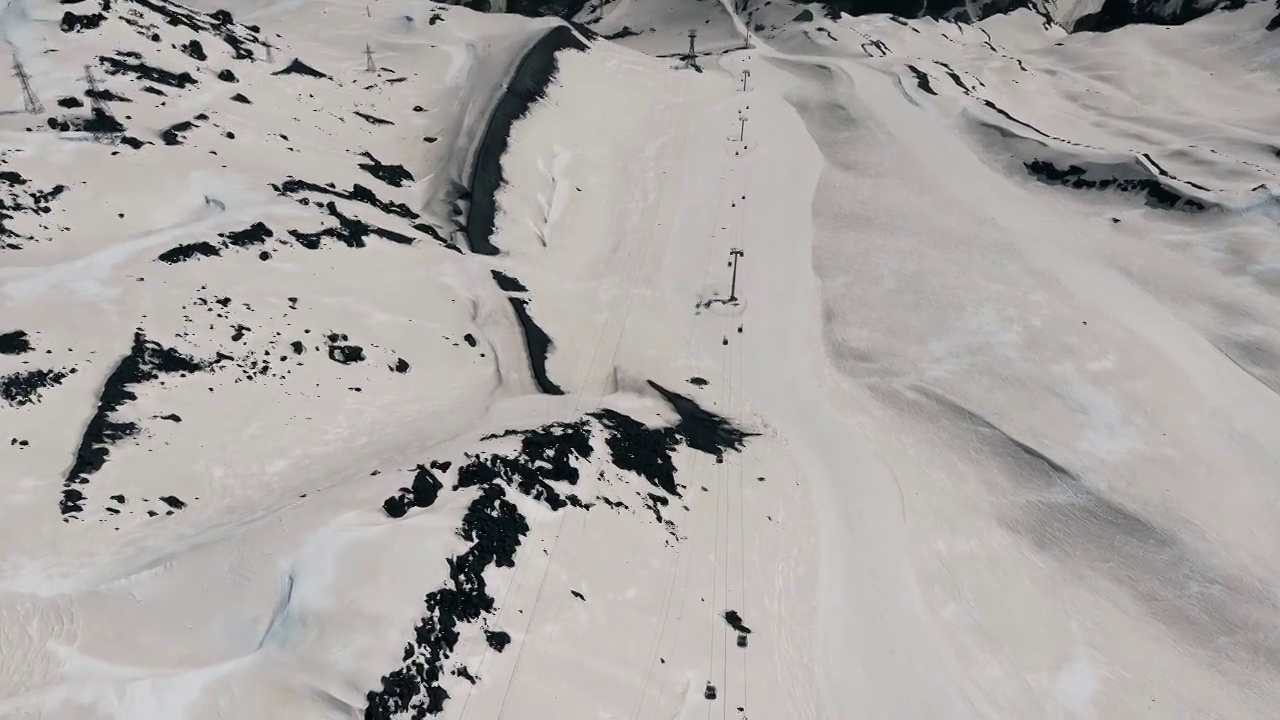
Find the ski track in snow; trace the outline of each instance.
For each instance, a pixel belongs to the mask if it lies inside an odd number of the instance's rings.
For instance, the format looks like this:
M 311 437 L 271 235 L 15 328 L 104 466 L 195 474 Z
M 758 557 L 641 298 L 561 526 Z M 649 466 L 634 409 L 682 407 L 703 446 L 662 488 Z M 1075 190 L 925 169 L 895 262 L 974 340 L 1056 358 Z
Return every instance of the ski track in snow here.
M 711 0 L 496 3 L 492 10 L 565 13 L 572 23 L 409 0 L 176 4 L 167 0 L 8 1 L 0 25 L 42 108 L 29 114 L 15 80 L 0 127 L 0 716 L 19 718 L 544 718 L 1270 718 L 1280 698 L 1280 493 L 1271 481 L 1280 446 L 1279 141 L 1274 137 L 1275 9 L 1270 3 L 931 3 L 904 16 L 839 14 L 850 3 Z

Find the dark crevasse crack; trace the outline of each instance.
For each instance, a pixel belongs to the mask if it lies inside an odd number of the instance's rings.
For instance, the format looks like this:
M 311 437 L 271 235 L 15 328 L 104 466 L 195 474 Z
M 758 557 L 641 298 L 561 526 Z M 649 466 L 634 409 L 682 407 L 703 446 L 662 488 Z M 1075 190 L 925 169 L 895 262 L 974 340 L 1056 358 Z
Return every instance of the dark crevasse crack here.
M 85 496 L 80 488 L 88 484 L 91 476 L 100 470 L 107 462 L 111 447 L 119 441 L 137 434 L 141 429 L 136 422 L 119 419 L 116 415 L 123 407 L 137 399 L 136 388 L 167 374 L 187 375 L 205 370 L 218 360 L 204 363 L 147 339 L 143 332 L 137 330 L 128 354 L 122 358 L 107 378 L 100 393 L 97 407 L 84 431 L 71 466 L 66 473 L 60 508 L 64 516 L 83 512 Z
M 403 653 L 402 665 L 383 677 L 379 689 L 367 693 L 364 720 L 397 720 L 404 717 L 422 718 L 442 713 L 450 696 L 443 683 L 451 656 L 469 626 L 481 625 L 484 642 L 500 653 L 513 641 L 508 633 L 490 629 L 484 621 L 497 610 L 495 599 L 489 593 L 484 573 L 492 567 L 514 568 L 518 549 L 530 530 L 528 522 L 507 494 L 516 491 L 556 511 L 572 506 L 587 512 L 591 507 L 571 491 L 580 479 L 579 464 L 593 459 L 593 437 L 603 433 L 611 465 L 622 473 L 634 473 L 630 468 L 674 467 L 672 456 L 680 444 L 721 457 L 725 452 L 741 450 L 747 434 L 686 398 L 650 383 L 670 403 L 681 419 L 672 427 L 650 427 L 616 411 L 598 411 L 573 422 L 555 422 L 530 430 L 514 430 L 486 437 L 484 441 L 519 438 L 518 449 L 465 455 L 452 490 L 476 490 L 456 534 L 471 545 L 465 552 L 447 560 L 450 576 L 444 586 L 425 595 L 424 613 Z M 387 516 L 400 519 L 413 508 L 431 506 L 445 485 L 433 471 L 448 472 L 448 465 L 417 466 L 412 483 L 383 504 Z M 668 496 L 653 494 L 668 503 Z M 608 502 L 609 508 L 626 505 Z

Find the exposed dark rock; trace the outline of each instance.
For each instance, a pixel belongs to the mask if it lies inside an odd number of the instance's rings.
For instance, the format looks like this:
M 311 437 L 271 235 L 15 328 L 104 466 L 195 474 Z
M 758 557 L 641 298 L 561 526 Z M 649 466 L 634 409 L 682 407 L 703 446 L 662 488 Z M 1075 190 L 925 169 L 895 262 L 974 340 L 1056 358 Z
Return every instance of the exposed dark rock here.
M 372 125 L 392 125 L 395 124 L 391 121 L 358 111 L 353 111 L 354 114 Z
M 272 73 L 272 75 L 300 75 L 318 78 L 331 79 L 330 76 L 307 65 L 295 57 L 285 68 Z
M 508 292 L 527 292 L 527 287 L 522 284 L 519 280 L 496 270 L 490 270 L 495 281 L 501 290 Z
M 557 422 L 531 430 L 514 430 L 485 439 L 520 437 L 520 446 L 516 451 L 471 453 L 459 469 L 454 489 L 479 489 L 479 493 L 469 506 L 457 534 L 472 545 L 460 555 L 449 559 L 450 581 L 424 598 L 425 613 L 405 647 L 401 666 L 382 678 L 380 689 L 367 693 L 364 720 L 397 720 L 404 717 L 422 718 L 442 712 L 450 694 L 441 685 L 447 663 L 468 625 L 477 624 L 497 610 L 495 600 L 487 591 L 486 571 L 492 567 L 514 567 L 516 554 L 530 527 L 515 504 L 507 499 L 507 490 L 515 490 L 557 511 L 572 506 L 586 511 L 589 507 L 573 494 L 563 495 L 564 486 L 576 486 L 580 473 L 576 463 L 592 459 L 594 431 L 606 432 L 609 447 L 631 447 L 629 442 L 615 443 L 616 435 L 636 432 L 684 435 L 676 428 L 650 428 L 616 412 L 611 417 L 626 417 L 627 422 L 615 422 L 611 428 L 593 415 L 573 422 Z M 686 400 L 674 395 L 683 405 L 677 408 L 682 424 L 721 428 L 728 424 Z M 383 507 L 389 516 L 401 518 L 416 490 L 403 490 Z M 509 634 L 484 627 L 484 640 L 500 653 L 512 642 Z M 706 437 L 730 442 L 717 450 L 739 449 L 745 432 L 706 433 Z M 667 455 L 664 459 L 651 458 L 633 463 L 642 466 L 654 461 L 671 466 L 671 445 L 651 445 L 655 453 Z M 433 501 L 439 489 L 432 480 L 426 480 L 426 492 Z M 585 601 L 585 594 L 572 590 L 574 596 Z
M 59 386 L 66 377 L 75 372 L 74 368 L 67 371 L 57 370 L 34 370 L 14 373 L 0 377 L 0 398 L 13 407 L 18 407 L 38 403 L 42 398 L 40 390 Z
M 930 95 L 937 95 L 937 93 L 932 89 L 929 76 L 915 66 L 908 64 L 907 67 L 914 75 L 919 88 Z
M 7 332 L 0 333 L 0 355 L 19 355 L 32 351 L 32 345 L 29 339 L 28 333 L 22 330 L 16 330 Z
M 160 136 L 165 145 L 172 146 L 181 145 L 185 139 L 184 134 L 196 127 L 195 123 L 188 121 L 183 121 L 170 126 L 163 131 Z
M 504 181 L 500 159 L 508 147 L 511 126 L 536 102 L 542 98 L 556 71 L 556 54 L 564 49 L 587 50 L 586 46 L 571 29 L 565 26 L 557 26 L 545 34 L 523 57 L 491 115 L 477 150 L 469 189 L 471 200 L 466 224 L 468 243 L 473 254 L 496 255 L 501 251 L 490 243 L 496 214 L 496 194 Z
M 528 311 L 528 301 L 523 298 L 510 297 L 509 299 L 522 330 L 533 377 L 540 391 L 549 395 L 563 395 L 564 391 L 547 376 L 546 367 L 547 356 L 553 346 L 551 339 L 532 318 Z
M 219 80 L 230 83 L 237 83 L 238 79 L 232 70 L 228 69 L 223 69 L 218 72 L 217 77 Z
M 362 152 L 361 155 L 370 161 L 366 163 L 359 163 L 358 167 L 384 183 L 393 187 L 401 187 L 406 183 L 414 182 L 413 176 L 401 165 L 384 164 L 369 152 Z
M 404 516 L 410 508 L 426 508 L 433 505 L 444 486 L 429 467 L 419 464 L 415 469 L 415 474 L 411 487 L 401 488 L 398 495 L 388 498 L 383 505 L 384 512 L 391 518 L 399 518 Z
M 83 107 L 84 103 L 78 97 L 71 96 L 60 98 L 57 102 L 58 105 L 64 108 L 73 109 Z
M 78 14 L 67 11 L 62 17 L 60 23 L 60 29 L 65 33 L 81 32 L 87 30 L 92 30 L 97 28 L 108 18 L 102 13 Z
M 503 631 L 494 631 L 486 629 L 484 633 L 487 644 L 495 651 L 500 653 L 511 643 L 511 636 L 507 633 Z
M 180 245 L 160 254 L 157 259 L 165 263 L 174 264 L 199 257 L 213 257 L 221 255 L 221 248 L 206 241 L 201 241 L 195 243 Z
M 141 430 L 136 422 L 119 419 L 115 416 L 126 405 L 137 400 L 136 388 L 167 374 L 185 375 L 202 371 L 210 366 L 150 340 L 139 330 L 135 334 L 129 353 L 123 357 L 107 378 L 100 393 L 97 408 L 84 431 L 73 462 L 64 479 L 64 488 L 60 508 L 63 515 L 71 515 L 83 511 L 84 494 L 77 486 L 88 485 L 91 476 L 100 470 L 107 462 L 111 447 L 123 439 L 136 435 Z
M 240 93 L 237 93 L 230 98 L 233 101 L 244 104 L 252 104 L 250 100 L 247 97 Z
M 184 501 L 174 496 L 167 495 L 165 496 L 160 496 L 158 499 L 174 510 L 184 509 L 187 505 Z
M 207 56 L 200 41 L 196 39 L 193 39 L 188 42 L 180 46 L 180 50 L 185 54 L 198 61 L 203 61 L 207 60 Z
M 1110 189 L 1123 193 L 1135 193 L 1143 195 L 1147 206 L 1160 209 L 1177 210 L 1192 213 L 1204 212 L 1210 208 L 1205 203 L 1180 191 L 1159 178 L 1122 178 L 1103 176 L 1076 165 L 1071 165 L 1064 169 L 1058 167 L 1049 161 L 1034 160 L 1025 164 L 1027 171 L 1038 180 L 1047 184 L 1061 185 L 1075 189 L 1104 190 Z
M 188 72 L 175 73 L 159 68 L 148 65 L 138 60 L 129 60 L 106 56 L 100 56 L 99 61 L 105 66 L 105 70 L 108 74 L 117 75 L 130 74 L 140 79 L 175 88 L 181 89 L 198 84 L 196 79 Z
M 333 344 L 328 347 L 328 355 L 331 360 L 340 364 L 347 365 L 361 362 L 366 359 L 364 351 L 360 346 Z
M 737 632 L 746 635 L 752 634 L 752 630 L 745 625 L 739 613 L 733 610 L 726 610 L 722 616 L 728 625 Z

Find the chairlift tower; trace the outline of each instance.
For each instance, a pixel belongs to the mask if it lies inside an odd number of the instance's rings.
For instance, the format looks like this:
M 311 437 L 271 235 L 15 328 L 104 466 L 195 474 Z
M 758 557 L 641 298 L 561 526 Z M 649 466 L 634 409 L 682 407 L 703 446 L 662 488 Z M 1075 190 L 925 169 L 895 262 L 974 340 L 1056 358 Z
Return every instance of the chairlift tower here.
M 687 67 L 697 69 L 697 55 L 695 45 L 697 34 L 697 29 L 691 29 L 688 31 L 689 43 L 689 49 L 686 58 Z
M 110 115 L 105 101 L 101 99 L 102 90 L 93 74 L 91 65 L 84 65 L 84 78 L 88 87 L 87 95 L 89 96 L 92 115 L 95 119 L 98 115 Z M 114 145 L 119 141 L 118 134 L 106 131 L 96 130 L 92 132 L 95 142 Z
M 273 51 L 273 46 L 269 40 L 262 42 L 264 50 L 265 61 L 270 64 L 274 63 Z
M 371 73 L 376 72 L 377 68 L 374 61 L 373 52 L 369 44 L 366 42 L 366 49 L 363 54 L 367 57 L 366 71 Z
M 736 291 L 736 281 L 738 266 L 738 260 L 746 254 L 740 248 L 733 248 L 730 252 L 732 267 L 732 276 L 730 294 L 727 302 L 737 302 Z
M 14 74 L 19 80 L 23 92 L 24 102 L 24 109 L 29 114 L 37 114 L 43 112 L 43 106 L 30 84 L 30 78 L 16 52 L 13 57 L 13 66 Z

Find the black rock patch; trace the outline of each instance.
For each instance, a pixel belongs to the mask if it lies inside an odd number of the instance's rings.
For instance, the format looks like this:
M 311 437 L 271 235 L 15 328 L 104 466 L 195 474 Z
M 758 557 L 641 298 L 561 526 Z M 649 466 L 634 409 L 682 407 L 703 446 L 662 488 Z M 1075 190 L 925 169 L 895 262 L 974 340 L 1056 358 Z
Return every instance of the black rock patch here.
M 60 29 L 65 33 L 76 33 L 96 29 L 108 18 L 102 13 L 79 14 L 68 11 L 66 11 L 62 17 L 60 23 Z
M 207 56 L 200 41 L 196 39 L 193 39 L 188 42 L 179 46 L 179 49 L 188 56 L 198 61 L 207 61 Z
M 162 131 L 160 136 L 165 145 L 172 146 L 181 145 L 185 139 L 185 134 L 196 127 L 196 123 L 189 121 L 183 121 L 170 126 Z
M 384 512 L 391 518 L 399 518 L 404 516 L 410 508 L 427 508 L 434 504 L 444 486 L 431 469 L 424 465 L 418 465 L 415 470 L 415 474 L 411 487 L 401 488 L 398 495 L 388 498 L 383 505 Z
M 508 146 L 510 130 L 517 119 L 524 116 L 530 107 L 542 98 L 557 70 L 556 53 L 568 49 L 584 51 L 588 48 L 568 26 L 560 25 L 547 32 L 523 57 L 491 115 L 476 152 L 469 188 L 471 199 L 466 223 L 468 243 L 473 254 L 496 255 L 501 251 L 491 242 L 497 210 L 496 194 L 504 181 L 501 159 Z
M 491 274 L 500 289 L 507 292 L 527 292 L 527 287 L 522 284 L 519 280 L 503 273 L 497 270 L 491 270 Z
M 55 185 L 45 190 L 33 188 L 28 181 L 19 174 L 12 171 L 4 171 L 0 176 L 5 185 L 0 191 L 0 249 L 18 249 L 22 247 L 20 241 L 41 239 L 20 233 L 9 227 L 8 223 L 20 214 L 36 217 L 52 213 L 52 203 L 68 189 L 65 185 Z
M 921 90 L 931 95 L 935 95 L 939 94 L 932 89 L 929 76 L 925 73 L 916 67 L 908 64 L 907 67 L 914 75 L 918 86 Z
M 203 257 L 216 257 L 221 255 L 224 250 L 233 249 L 243 249 L 264 244 L 267 239 L 274 236 L 274 232 L 262 222 L 256 222 L 246 229 L 219 234 L 221 240 L 216 244 L 206 241 L 181 245 L 166 251 L 156 258 L 160 261 L 173 264 Z
M 728 625 L 737 632 L 748 635 L 753 631 L 745 625 L 739 613 L 733 610 L 726 610 L 722 616 Z
M 60 98 L 57 102 L 58 105 L 64 108 L 73 109 L 83 107 L 84 103 L 79 98 L 71 96 Z
M 1070 165 L 1065 169 L 1059 168 L 1050 161 L 1034 160 L 1025 164 L 1028 173 L 1043 183 L 1085 190 L 1113 190 L 1123 193 L 1135 193 L 1143 195 L 1147 206 L 1158 209 L 1175 210 L 1191 213 L 1199 213 L 1210 209 L 1205 203 L 1180 191 L 1157 178 L 1130 178 L 1100 177 L 1077 165 Z
M 234 72 L 229 69 L 223 69 L 218 72 L 217 77 L 219 80 L 230 83 L 237 83 L 238 79 L 234 73 Z
M 30 352 L 33 348 L 29 338 L 28 333 L 22 330 L 15 330 L 7 332 L 0 333 L 0 355 L 18 355 Z
M 332 79 L 330 76 L 305 64 L 299 59 L 295 58 L 284 68 L 278 71 L 273 72 L 272 75 L 278 76 L 283 75 L 299 75 L 317 78 Z
M 157 259 L 165 263 L 174 264 L 200 257 L 215 257 L 221 255 L 221 248 L 206 241 L 201 241 L 196 243 L 179 245 L 160 254 Z
M 552 340 L 531 317 L 527 308 L 528 303 L 526 299 L 510 297 L 509 299 L 521 327 L 533 377 L 540 391 L 549 395 L 563 395 L 564 391 L 547 376 L 546 369 L 547 356 L 553 346 Z
M 369 152 L 362 152 L 361 155 L 370 161 L 366 163 L 359 163 L 358 167 L 377 179 L 392 187 L 403 187 L 405 183 L 413 183 L 414 179 L 410 172 L 402 165 L 384 164 Z
M 234 58 L 238 60 L 248 60 L 255 57 L 252 46 L 262 46 L 258 27 L 236 23 L 230 12 L 225 10 L 203 13 L 167 0 L 128 0 L 131 4 L 145 9 L 162 17 L 167 25 L 188 28 L 196 33 L 221 40 L 232 52 Z M 151 34 L 150 24 L 124 13 L 121 18 L 132 25 L 144 36 Z
M 247 97 L 240 93 L 237 93 L 230 98 L 233 101 L 244 104 L 253 104 Z
M 186 375 L 206 370 L 213 363 L 202 363 L 177 351 L 149 340 L 139 331 L 135 333 L 129 353 L 122 358 L 107 378 L 100 393 L 97 408 L 84 430 L 73 462 L 64 479 L 60 509 L 63 516 L 72 515 L 83 511 L 85 496 L 80 488 L 88 484 L 91 476 L 99 471 L 107 462 L 111 447 L 123 439 L 136 435 L 141 430 L 136 422 L 117 419 L 116 415 L 123 407 L 137 399 L 135 388 L 168 374 Z
M 105 67 L 106 73 L 114 75 L 132 75 L 140 79 L 175 88 L 181 89 L 198 84 L 196 79 L 188 72 L 175 73 L 159 68 L 151 66 L 137 60 L 128 60 L 107 56 L 100 56 L 99 60 Z
M 41 390 L 58 386 L 67 377 L 75 372 L 73 368 L 67 371 L 59 370 L 32 370 L 0 376 L 0 398 L 13 407 L 20 407 L 37 403 L 42 399 Z
M 573 422 L 557 422 L 530 430 L 514 430 L 484 439 L 520 437 L 520 447 L 516 451 L 471 453 L 459 468 L 453 490 L 478 489 L 463 518 L 457 535 L 472 545 L 463 553 L 448 560 L 450 579 L 439 589 L 428 593 L 424 600 L 425 612 L 404 649 L 402 665 L 382 678 L 380 688 L 367 693 L 364 720 L 396 720 L 403 717 L 421 718 L 441 713 L 450 696 L 441 684 L 448 660 L 469 625 L 474 625 L 497 610 L 494 598 L 488 593 L 485 572 L 492 567 L 514 567 L 517 552 L 529 530 L 528 522 L 506 495 L 512 489 L 558 511 L 570 506 L 586 510 L 590 508 L 565 488 L 575 486 L 580 476 L 575 462 L 591 459 L 593 448 L 591 440 L 594 431 L 608 432 L 607 440 L 620 433 L 681 433 L 676 428 L 648 428 L 631 418 L 614 430 L 590 416 Z M 727 422 L 683 399 L 694 407 L 676 408 L 687 431 L 690 424 L 727 428 Z M 739 448 L 747 434 L 737 430 L 706 435 L 731 443 L 714 449 L 718 452 Z M 500 653 L 512 642 L 509 634 L 483 627 L 484 640 Z M 406 505 L 406 488 L 383 509 L 395 518 Z M 440 489 L 429 480 L 427 491 L 433 502 Z M 672 448 L 664 444 L 653 447 L 656 453 L 669 454 Z M 634 464 L 644 465 L 656 461 L 671 465 L 669 456 L 663 462 L 653 457 Z M 584 594 L 573 590 L 575 596 L 585 600 Z
M 363 348 L 357 345 L 347 344 L 348 336 L 340 333 L 331 333 L 327 338 L 329 359 L 340 364 L 347 365 L 363 362 L 366 358 Z
M 395 124 L 391 121 L 358 111 L 353 111 L 354 114 L 372 125 L 393 125 Z

